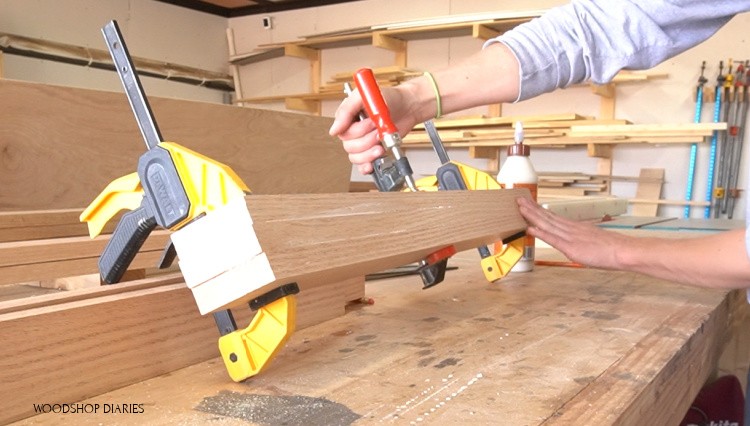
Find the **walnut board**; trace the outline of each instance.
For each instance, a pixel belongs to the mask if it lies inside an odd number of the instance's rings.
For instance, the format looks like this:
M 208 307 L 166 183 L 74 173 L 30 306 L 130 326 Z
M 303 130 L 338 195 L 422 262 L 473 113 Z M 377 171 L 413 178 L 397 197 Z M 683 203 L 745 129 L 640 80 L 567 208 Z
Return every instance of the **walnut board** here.
M 0 80 L 0 168 L 0 210 L 35 210 L 85 207 L 114 179 L 135 171 L 138 159 L 146 148 L 124 93 L 99 91 L 6 80 Z M 232 167 L 255 194 L 347 192 L 352 168 L 345 153 L 328 133 L 331 119 L 284 112 L 268 111 L 199 102 L 149 97 L 155 118 L 166 140 L 178 143 Z
M 577 268 L 537 267 L 532 274 L 512 274 L 496 284 L 487 284 L 482 275 L 475 251 L 458 254 L 451 263 L 460 269 L 448 272 L 445 282 L 422 292 L 418 276 L 368 282 L 366 292 L 376 303 L 359 307 L 344 316 L 296 333 L 269 369 L 249 381 L 234 384 L 227 379 L 220 360 L 215 359 L 86 400 L 90 403 L 113 404 L 128 402 L 143 404 L 143 414 L 86 414 L 78 416 L 42 415 L 30 419 L 36 424 L 107 424 L 113 422 L 148 424 L 202 424 L 214 421 L 223 424 L 313 424 L 314 419 L 327 424 L 372 423 L 421 424 L 503 424 L 677 424 L 717 361 L 734 305 L 744 302 L 739 294 L 690 288 L 633 274 Z
M 518 211 L 515 198 L 530 195 L 524 188 L 488 191 L 451 191 L 403 193 L 291 194 L 256 196 L 247 196 L 247 204 L 261 249 L 266 256 L 276 280 L 258 287 L 250 285 L 242 289 L 243 297 L 233 295 L 231 303 L 218 296 L 224 308 L 248 301 L 280 285 L 305 279 L 339 280 L 357 275 L 372 273 L 418 261 L 447 246 L 454 246 L 458 252 L 505 239 L 526 230 L 526 224 Z

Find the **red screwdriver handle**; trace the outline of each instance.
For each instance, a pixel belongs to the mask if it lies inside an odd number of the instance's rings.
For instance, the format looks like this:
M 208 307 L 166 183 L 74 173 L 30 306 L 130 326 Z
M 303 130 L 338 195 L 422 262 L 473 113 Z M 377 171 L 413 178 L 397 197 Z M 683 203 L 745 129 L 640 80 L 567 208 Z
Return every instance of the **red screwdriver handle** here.
M 373 120 L 378 130 L 379 137 L 382 141 L 384 134 L 397 134 L 398 131 L 390 116 L 390 112 L 387 106 L 371 69 L 367 68 L 359 69 L 354 75 L 354 78 L 368 116 Z

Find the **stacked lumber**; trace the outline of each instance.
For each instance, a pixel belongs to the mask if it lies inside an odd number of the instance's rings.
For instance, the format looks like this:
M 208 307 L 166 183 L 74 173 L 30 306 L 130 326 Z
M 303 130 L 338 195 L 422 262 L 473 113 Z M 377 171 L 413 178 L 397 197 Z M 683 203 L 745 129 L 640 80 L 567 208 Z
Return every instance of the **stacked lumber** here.
M 241 65 L 255 62 L 278 56 L 283 50 L 285 46 L 291 45 L 321 49 L 375 44 L 375 40 L 383 36 L 405 41 L 439 37 L 447 37 L 470 36 L 485 38 L 498 35 L 532 19 L 542 15 L 543 10 L 495 12 L 481 14 L 456 15 L 420 20 L 388 23 L 370 26 L 350 28 L 341 30 L 304 36 L 294 40 L 259 45 L 253 52 L 236 54 L 230 57 L 230 63 Z
M 518 121 L 522 122 L 525 130 L 525 141 L 526 145 L 543 146 L 586 145 L 591 144 L 656 143 L 699 143 L 711 135 L 713 131 L 726 129 L 726 123 L 639 124 L 632 124 L 624 120 L 611 119 L 602 120 L 571 113 L 546 115 L 495 117 L 477 117 L 445 118 L 434 122 L 446 147 L 501 147 L 513 144 L 514 123 Z M 423 126 L 419 125 L 410 133 L 404 137 L 404 144 L 408 147 L 429 147 L 430 140 Z
M 627 203 L 634 204 L 630 215 L 656 217 L 658 205 L 665 204 L 682 205 L 685 201 L 669 200 L 660 199 L 661 192 L 664 179 L 665 169 L 659 169 L 641 169 L 638 177 L 594 175 L 571 172 L 539 172 L 538 193 L 539 197 L 556 199 L 592 195 L 601 197 L 607 193 L 608 186 L 614 181 L 637 183 L 635 197 L 627 199 Z
M 372 69 L 374 75 L 377 82 L 380 87 L 388 87 L 395 86 L 409 79 L 422 74 L 422 72 L 417 70 L 396 66 L 389 66 L 387 67 L 381 67 Z M 344 94 L 344 84 L 349 82 L 353 88 L 357 86 L 353 79 L 353 75 L 355 71 L 336 73 L 324 84 L 320 86 L 320 93 L 323 94 L 333 93 Z
M 599 195 L 603 195 L 607 193 L 607 179 L 582 173 L 563 173 L 541 172 L 538 175 L 538 197 L 545 197 L 574 196 Z

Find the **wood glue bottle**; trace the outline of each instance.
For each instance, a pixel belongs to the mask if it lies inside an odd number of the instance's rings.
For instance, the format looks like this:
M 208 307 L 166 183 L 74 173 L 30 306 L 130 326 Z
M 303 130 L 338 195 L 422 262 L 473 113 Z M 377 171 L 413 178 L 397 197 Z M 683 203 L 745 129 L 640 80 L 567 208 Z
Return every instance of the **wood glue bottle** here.
M 514 144 L 508 147 L 507 156 L 506 160 L 503 164 L 498 173 L 497 180 L 502 188 L 525 188 L 529 189 L 532 198 L 535 202 L 537 198 L 537 191 L 538 177 L 530 160 L 530 147 L 522 143 L 525 135 L 521 121 L 515 123 Z M 511 270 L 511 272 L 525 272 L 533 270 L 534 264 L 535 238 L 530 236 L 525 236 L 523 256 Z

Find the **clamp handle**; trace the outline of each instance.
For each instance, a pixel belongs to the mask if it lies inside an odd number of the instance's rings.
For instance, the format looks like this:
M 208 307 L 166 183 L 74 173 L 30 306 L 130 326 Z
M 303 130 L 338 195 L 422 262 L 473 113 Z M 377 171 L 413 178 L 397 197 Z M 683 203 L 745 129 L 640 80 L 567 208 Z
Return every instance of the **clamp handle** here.
M 157 224 L 156 219 L 146 206 L 142 206 L 123 215 L 109 241 L 101 255 L 98 262 L 101 278 L 108 284 L 113 284 L 119 282 L 140 249 Z
M 371 69 L 369 68 L 362 68 L 355 73 L 354 76 L 357 88 L 363 101 L 365 110 L 368 116 L 375 124 L 377 128 L 379 137 L 382 141 L 384 134 L 397 134 L 398 131 L 391 118 L 390 113 Z
M 409 169 L 406 158 L 400 158 L 398 162 L 391 161 L 386 154 L 372 161 L 372 176 L 377 188 L 381 192 L 391 192 L 401 190 L 404 184 L 405 178 L 402 172 Z M 351 96 L 352 90 L 350 85 L 347 81 L 344 85 L 344 91 L 347 96 Z M 360 111 L 358 115 L 358 120 L 362 121 L 368 118 L 366 111 Z M 375 89 L 382 100 L 382 96 L 375 85 Z M 374 83 L 374 79 L 371 81 Z

